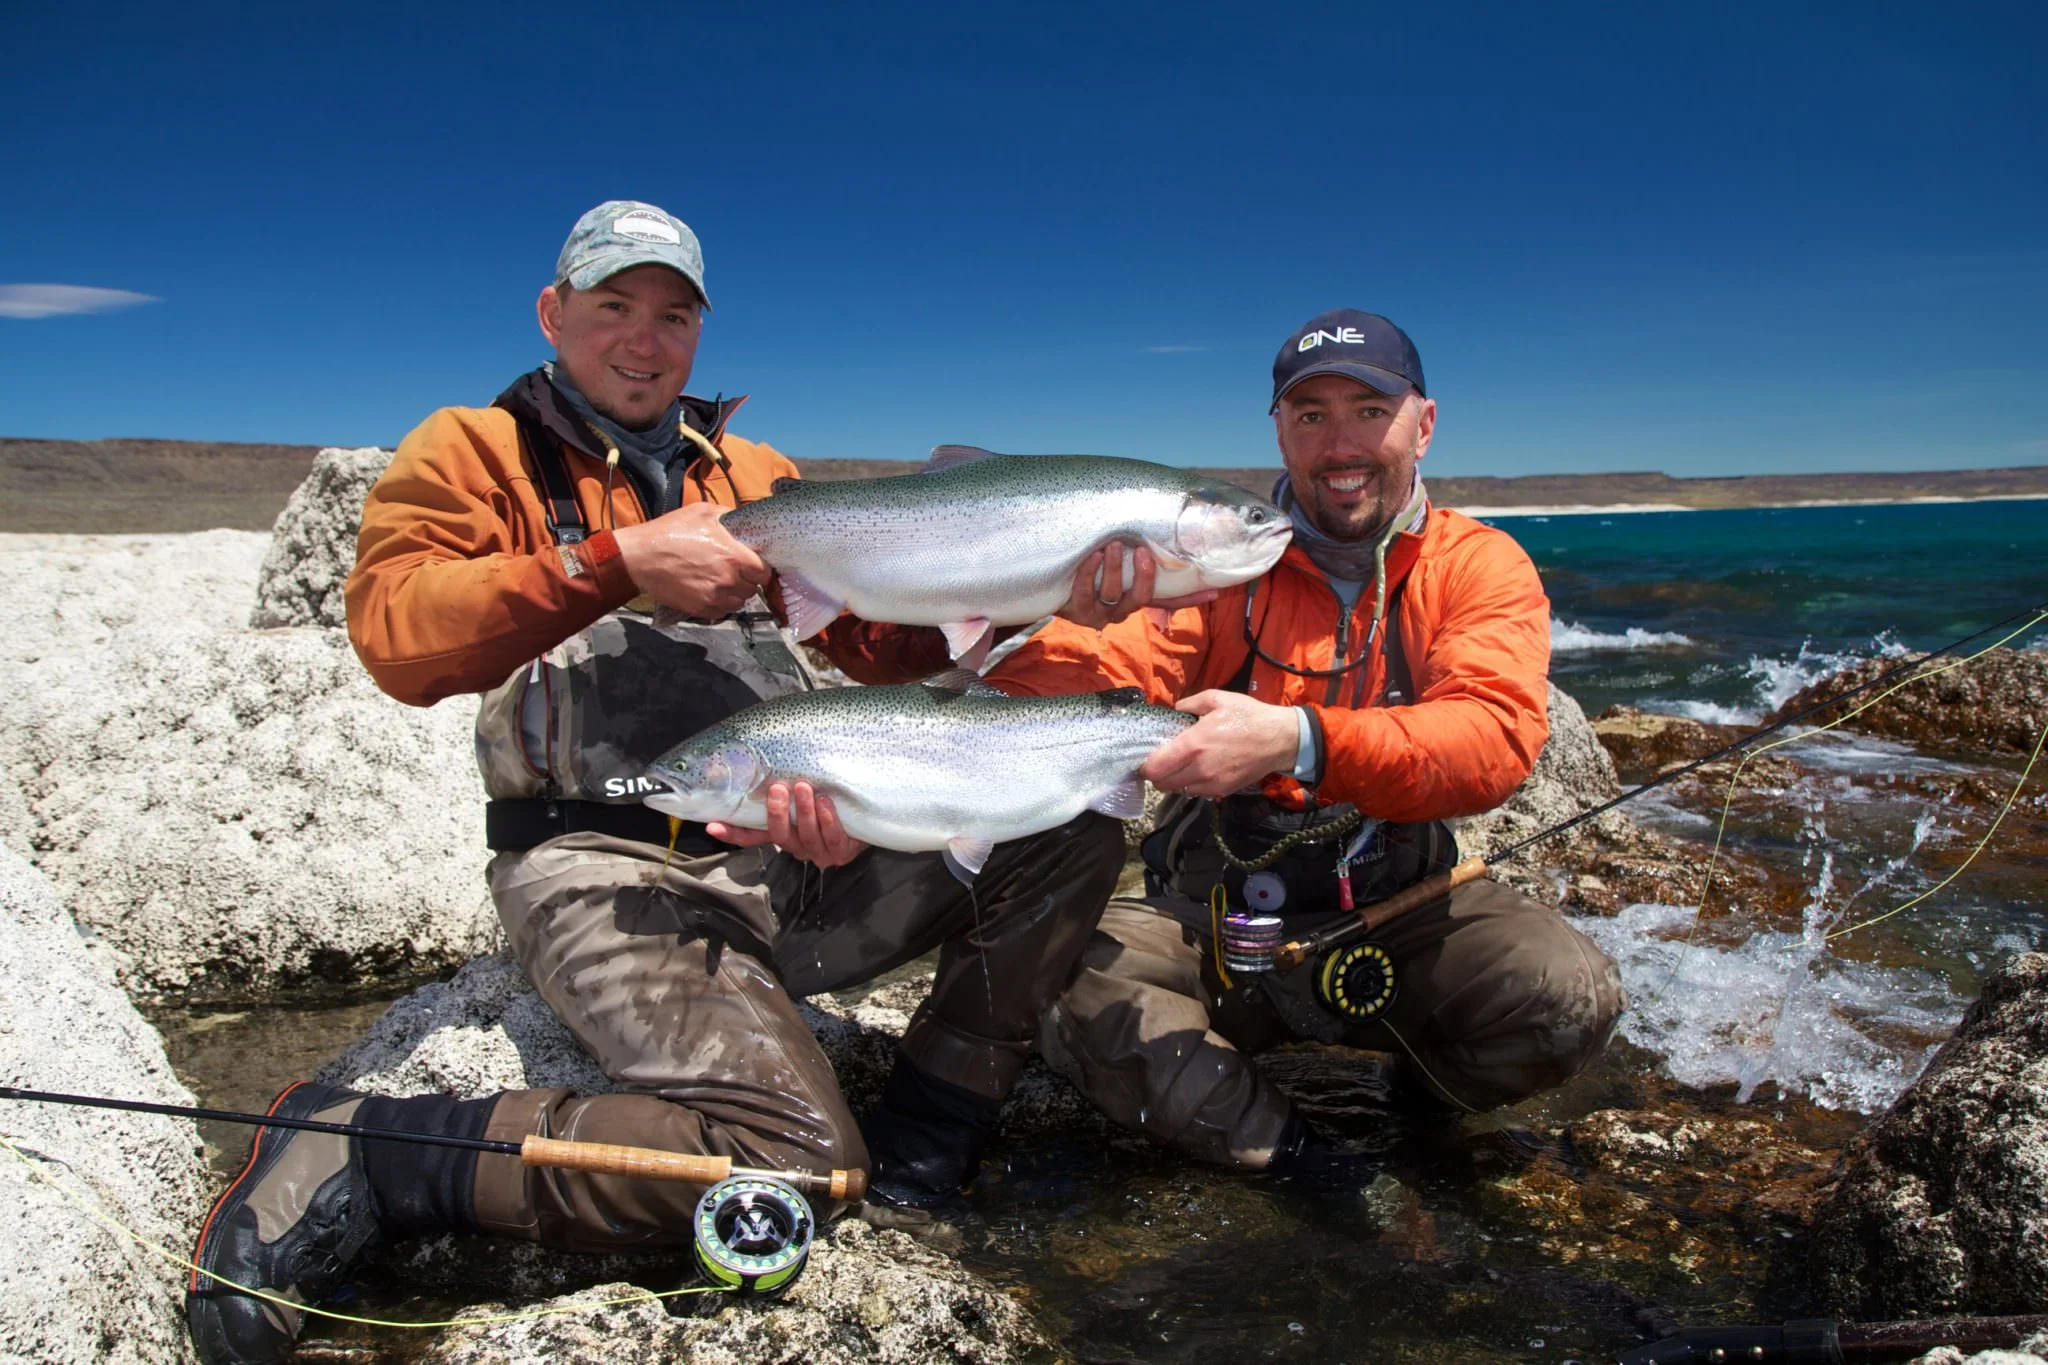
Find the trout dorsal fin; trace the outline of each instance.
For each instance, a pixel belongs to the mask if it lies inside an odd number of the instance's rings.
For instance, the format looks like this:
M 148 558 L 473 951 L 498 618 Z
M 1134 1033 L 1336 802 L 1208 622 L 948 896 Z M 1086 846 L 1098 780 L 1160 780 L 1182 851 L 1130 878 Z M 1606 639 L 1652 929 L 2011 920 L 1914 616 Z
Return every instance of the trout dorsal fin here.
M 947 444 L 934 447 L 929 460 L 918 472 L 926 474 L 934 473 L 981 460 L 995 457 L 995 452 L 982 448 L 963 445 Z
M 770 488 L 771 495 L 780 495 L 802 486 L 803 480 L 797 477 L 789 476 L 781 476 L 772 481 Z
M 1123 707 L 1142 704 L 1147 700 L 1143 689 L 1135 686 L 1126 686 L 1101 690 L 1094 694 L 1106 709 L 1119 709 Z
M 932 691 L 958 696 L 1001 697 L 1007 698 L 1008 694 L 988 683 L 972 670 L 960 668 L 945 671 L 923 680 L 921 685 Z

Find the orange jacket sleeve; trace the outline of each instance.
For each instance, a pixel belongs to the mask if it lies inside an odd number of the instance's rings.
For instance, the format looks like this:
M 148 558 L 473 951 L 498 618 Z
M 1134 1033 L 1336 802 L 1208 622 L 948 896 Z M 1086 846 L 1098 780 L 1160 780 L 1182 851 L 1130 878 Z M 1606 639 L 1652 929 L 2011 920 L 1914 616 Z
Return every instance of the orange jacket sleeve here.
M 1054 696 L 1125 687 L 1138 687 L 1150 702 L 1169 706 L 1200 688 L 1191 685 L 1206 658 L 1210 626 L 1205 607 L 1189 607 L 1170 613 L 1157 609 L 1144 610 L 1099 631 L 1055 617 L 988 674 L 990 683 L 1013 695 Z
M 1480 813 L 1497 807 L 1526 779 L 1547 737 L 1547 679 L 1550 647 L 1548 603 L 1534 567 L 1520 547 L 1503 534 L 1467 537 L 1423 582 L 1411 583 L 1400 624 L 1418 696 L 1411 705 L 1357 709 L 1312 705 L 1323 731 L 1326 763 L 1316 794 L 1324 802 L 1350 801 L 1375 817 L 1396 821 L 1443 819 Z
M 357 561 L 345 591 L 350 640 L 380 689 L 408 704 L 427 705 L 454 694 L 488 690 L 520 666 L 630 599 L 636 591 L 607 535 L 592 538 L 579 552 L 586 571 L 572 576 L 546 535 L 533 535 L 520 500 L 534 497 L 515 451 L 502 449 L 482 410 L 442 409 L 409 434 L 367 498 L 358 539 Z M 498 477 L 507 468 L 519 471 L 508 481 Z

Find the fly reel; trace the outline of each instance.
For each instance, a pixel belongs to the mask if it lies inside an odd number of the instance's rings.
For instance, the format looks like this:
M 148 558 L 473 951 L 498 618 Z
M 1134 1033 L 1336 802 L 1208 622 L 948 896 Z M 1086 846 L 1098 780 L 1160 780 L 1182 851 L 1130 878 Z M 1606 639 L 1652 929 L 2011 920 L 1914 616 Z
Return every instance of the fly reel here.
M 1360 942 L 1333 949 L 1322 958 L 1316 968 L 1315 985 L 1317 997 L 1327 1008 L 1345 1019 L 1362 1022 L 1379 1017 L 1394 1001 L 1397 983 L 1393 961 L 1384 948 L 1373 942 Z
M 799 1278 L 811 1250 L 815 1221 L 811 1206 L 795 1188 L 781 1181 L 762 1177 L 734 1177 L 713 1184 L 700 1199 L 694 1214 L 695 1249 L 699 1270 L 709 1284 L 744 1296 L 779 1297 Z

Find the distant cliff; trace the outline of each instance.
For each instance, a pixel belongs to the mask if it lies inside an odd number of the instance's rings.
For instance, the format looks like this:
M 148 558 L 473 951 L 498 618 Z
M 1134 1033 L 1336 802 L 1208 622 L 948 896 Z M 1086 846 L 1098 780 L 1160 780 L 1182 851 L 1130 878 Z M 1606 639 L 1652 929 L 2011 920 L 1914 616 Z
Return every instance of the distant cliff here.
M 132 439 L 74 441 L 0 438 L 0 532 L 184 532 L 219 527 L 266 531 L 309 470 L 319 447 Z M 1572 506 L 1665 505 L 1704 509 L 1833 501 L 1893 501 L 1923 498 L 2048 497 L 2048 464 L 2015 468 L 1924 472 L 1762 475 L 1730 478 L 1676 478 L 1657 473 L 1530 475 L 1516 478 L 1428 476 L 1431 494 L 1441 506 L 1497 508 Z M 800 460 L 807 477 L 841 479 L 907 473 L 919 467 L 915 461 Z M 1207 471 L 1253 491 L 1268 493 L 1279 468 L 1268 466 Z

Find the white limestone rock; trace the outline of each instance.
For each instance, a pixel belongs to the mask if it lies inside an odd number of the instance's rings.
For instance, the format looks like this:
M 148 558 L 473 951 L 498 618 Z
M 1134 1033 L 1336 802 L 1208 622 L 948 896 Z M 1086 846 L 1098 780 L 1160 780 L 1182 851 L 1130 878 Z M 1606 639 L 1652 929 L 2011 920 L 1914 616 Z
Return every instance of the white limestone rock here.
M 343 587 L 355 560 L 357 534 L 366 497 L 373 484 L 389 465 L 393 452 L 377 448 L 326 448 L 319 452 L 306 479 L 296 489 L 274 525 L 272 539 L 259 576 L 255 606 L 248 623 L 257 628 L 316 626 L 346 628 Z
M 191 1360 L 182 1314 L 181 1270 L 103 1225 L 34 1173 L 39 1169 L 86 1203 L 137 1233 L 181 1253 L 189 1249 L 208 1202 L 200 1139 L 187 1119 L 6 1100 L 0 1103 L 0 1133 L 32 1162 L 0 1147 L 0 1195 L 10 1223 L 0 1242 L 0 1360 L 158 1364 Z M 90 954 L 48 880 L 14 850 L 0 846 L 0 1085 L 187 1105 L 194 1103 L 167 1063 L 161 1041 Z
M 321 629 L 254 631 L 235 624 L 249 601 L 257 537 L 214 533 L 183 537 L 16 538 L 0 547 L 22 578 L 0 595 L 0 611 L 15 610 L 36 643 L 1 629 L 15 655 L 9 725 L 0 731 L 0 832 L 24 846 L 60 890 L 131 992 L 220 1000 L 260 998 L 294 986 L 422 975 L 447 969 L 495 943 L 496 923 L 483 884 L 482 789 L 474 767 L 469 703 L 412 709 L 378 694 L 339 632 Z

